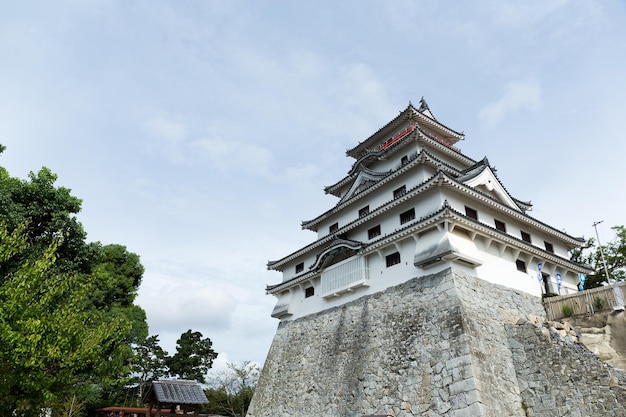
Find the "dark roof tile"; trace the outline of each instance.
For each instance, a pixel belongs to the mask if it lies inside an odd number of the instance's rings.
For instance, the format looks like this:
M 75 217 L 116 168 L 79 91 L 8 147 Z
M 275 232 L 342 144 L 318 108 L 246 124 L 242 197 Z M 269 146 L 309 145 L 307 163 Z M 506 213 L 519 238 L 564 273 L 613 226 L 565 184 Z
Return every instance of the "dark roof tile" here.
M 150 395 L 156 397 L 157 400 L 162 403 L 185 404 L 205 404 L 209 402 L 200 384 L 196 381 L 182 380 L 160 380 L 158 381 L 153 381 L 152 384 Z

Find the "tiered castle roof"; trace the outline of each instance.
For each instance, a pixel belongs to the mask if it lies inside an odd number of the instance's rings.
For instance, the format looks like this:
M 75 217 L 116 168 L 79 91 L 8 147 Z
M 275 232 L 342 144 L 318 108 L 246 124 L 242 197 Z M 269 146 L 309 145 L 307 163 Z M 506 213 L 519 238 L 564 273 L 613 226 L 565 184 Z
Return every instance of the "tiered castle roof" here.
M 315 261 L 307 265 L 299 274 L 284 280 L 281 284 L 267 286 L 268 293 L 275 293 L 312 277 L 327 265 L 356 254 L 369 252 L 396 239 L 402 239 L 404 235 L 418 233 L 431 227 L 444 219 L 474 234 L 479 234 L 498 241 L 503 248 L 510 247 L 520 248 L 529 253 L 570 269 L 586 272 L 588 267 L 574 265 L 571 261 L 470 217 L 445 201 L 437 210 L 421 213 L 413 220 L 390 232 L 381 234 L 378 238 L 362 241 L 347 238 L 351 232 L 406 201 L 412 199 L 418 201 L 421 195 L 435 188 L 453 189 L 469 201 L 478 201 L 494 210 L 544 233 L 556 240 L 568 249 L 578 247 L 584 242 L 582 238 L 575 238 L 528 215 L 532 207 L 531 203 L 513 197 L 502 184 L 487 158 L 477 161 L 465 155 L 454 145 L 464 139 L 464 134 L 453 130 L 441 123 L 434 117 L 423 98 L 418 109 L 411 104 L 395 118 L 365 140 L 345 153 L 355 161 L 346 176 L 334 184 L 326 187 L 324 192 L 337 196 L 339 200 L 335 206 L 313 219 L 302 222 L 302 228 L 318 232 L 322 225 L 350 210 L 354 211 L 370 201 L 369 197 L 375 192 L 396 180 L 409 176 L 419 167 L 428 167 L 432 175 L 405 191 L 399 198 L 390 199 L 375 207 L 368 207 L 368 212 L 340 225 L 331 233 L 319 235 L 317 240 L 280 259 L 268 262 L 267 267 L 271 270 L 283 271 L 284 267 L 299 258 L 315 256 Z M 405 152 L 400 165 L 387 165 L 388 169 L 380 170 L 380 162 L 399 158 Z M 422 260 L 416 255 L 415 266 L 420 267 Z

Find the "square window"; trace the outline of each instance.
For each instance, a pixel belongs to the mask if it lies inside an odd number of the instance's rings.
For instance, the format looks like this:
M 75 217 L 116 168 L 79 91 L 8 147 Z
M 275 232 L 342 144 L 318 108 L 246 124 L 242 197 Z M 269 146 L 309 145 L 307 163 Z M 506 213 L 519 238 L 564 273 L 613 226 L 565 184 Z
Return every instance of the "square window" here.
M 465 206 L 465 210 L 466 216 L 475 220 L 479 220 L 478 219 L 477 211 L 474 209 L 467 206 Z
M 544 241 L 546 251 L 551 252 L 549 253 L 554 253 L 554 249 L 552 244 L 548 242 Z
M 380 225 L 378 225 L 368 230 L 368 239 L 373 239 L 373 238 L 378 236 L 381 234 L 381 230 Z
M 495 223 L 495 226 L 497 230 L 501 231 L 506 233 L 506 224 L 500 220 L 494 219 Z
M 297 264 L 295 268 L 295 272 L 298 273 L 302 272 L 304 269 L 304 263 L 302 262 L 298 264 Z
M 365 215 L 369 214 L 369 205 L 366 206 L 360 209 L 358 213 L 360 219 L 361 216 L 362 217 L 367 216 Z
M 521 236 L 522 240 L 528 243 L 532 243 L 531 236 L 530 234 L 524 231 L 521 231 Z
M 305 290 L 305 298 L 308 298 L 313 296 L 314 294 L 314 287 L 310 286 L 312 287 L 307 287 Z
M 406 155 L 404 156 L 402 156 L 401 161 L 401 165 L 403 166 L 407 164 L 408 164 L 409 160 L 408 161 L 408 156 Z
M 400 223 L 403 224 L 415 219 L 415 209 L 413 208 L 400 214 Z
M 401 262 L 400 253 L 396 252 L 386 256 L 386 266 L 389 267 L 400 263 Z
M 332 233 L 337 231 L 338 229 L 338 223 L 336 223 L 332 224 L 329 228 L 329 233 Z
M 516 264 L 517 270 L 523 272 L 527 272 L 526 267 L 526 263 L 523 261 L 518 259 L 517 261 L 516 259 Z
M 398 198 L 405 194 L 406 194 L 406 186 L 404 185 L 398 188 L 393 191 L 393 195 L 394 199 Z

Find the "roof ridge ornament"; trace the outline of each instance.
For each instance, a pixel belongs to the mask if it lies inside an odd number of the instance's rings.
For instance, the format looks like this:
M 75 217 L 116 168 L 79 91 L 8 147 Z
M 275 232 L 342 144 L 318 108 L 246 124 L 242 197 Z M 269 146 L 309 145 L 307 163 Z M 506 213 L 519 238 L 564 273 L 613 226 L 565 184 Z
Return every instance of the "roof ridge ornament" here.
M 497 173 L 497 169 L 495 166 L 491 165 L 486 155 L 480 162 L 481 163 L 490 168 L 494 174 Z

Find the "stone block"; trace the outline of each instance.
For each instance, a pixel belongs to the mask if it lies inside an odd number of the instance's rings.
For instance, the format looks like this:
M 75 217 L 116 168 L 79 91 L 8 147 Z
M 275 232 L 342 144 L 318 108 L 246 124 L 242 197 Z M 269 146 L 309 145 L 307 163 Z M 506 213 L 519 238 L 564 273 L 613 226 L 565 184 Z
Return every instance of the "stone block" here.
M 569 339 L 559 346 L 547 328 L 531 324 L 543 320 L 540 302 L 535 298 L 491 284 L 455 271 L 453 275 L 448 272 L 433 277 L 424 284 L 416 280 L 298 320 L 280 322 L 251 405 L 250 417 L 300 416 L 356 417 L 387 412 L 396 417 L 419 416 L 423 417 L 542 416 L 625 416 L 623 380 L 616 377 L 590 353 L 571 343 Z
M 445 365 L 446 369 L 450 370 L 464 366 L 469 365 L 471 365 L 471 357 L 468 353 L 467 355 L 460 356 L 452 358 L 447 361 Z
M 481 404 L 477 402 L 470 405 L 462 409 L 455 410 L 453 416 L 456 417 L 480 417 L 485 415 L 483 408 Z
M 480 402 L 480 391 L 479 391 L 475 389 L 467 391 L 464 394 L 466 404 L 470 405 L 476 402 Z
M 458 395 L 463 393 L 467 393 L 467 392 L 476 390 L 476 383 L 474 379 L 468 379 L 450 384 L 448 389 L 450 396 Z

